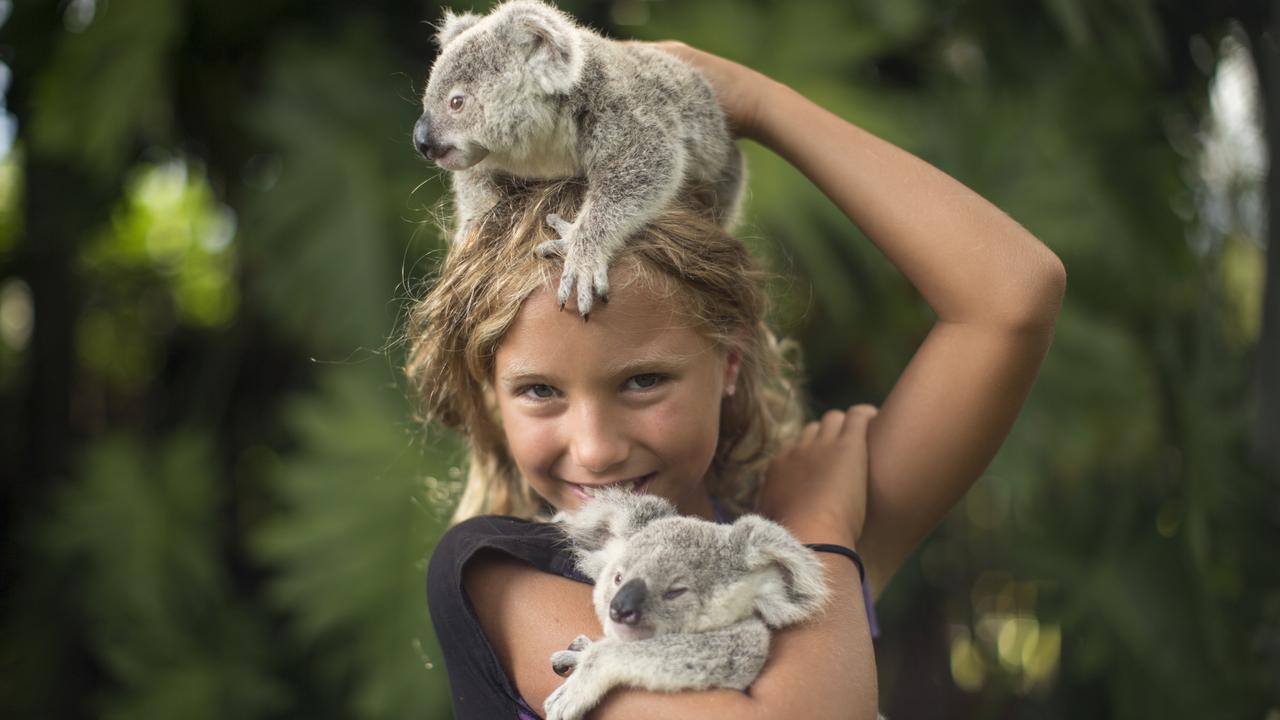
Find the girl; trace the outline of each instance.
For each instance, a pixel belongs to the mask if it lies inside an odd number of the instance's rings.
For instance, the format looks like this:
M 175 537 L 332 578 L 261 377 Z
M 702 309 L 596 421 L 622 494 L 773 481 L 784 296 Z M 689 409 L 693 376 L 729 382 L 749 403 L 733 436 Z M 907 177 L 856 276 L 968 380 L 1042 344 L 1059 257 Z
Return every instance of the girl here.
M 714 518 L 753 508 L 787 526 L 802 542 L 856 546 L 866 562 L 869 597 L 882 591 L 899 565 L 986 467 L 1008 432 L 1048 349 L 1065 287 L 1065 271 L 1055 255 L 998 209 L 928 164 L 821 109 L 790 89 L 747 68 L 675 42 L 659 46 L 700 68 L 712 83 L 735 130 L 782 155 L 824 191 L 922 293 L 939 319 L 879 410 L 862 405 L 802 426 L 784 349 L 765 326 L 763 281 L 741 244 L 710 222 L 694 194 L 633 237 L 610 270 L 610 299 L 584 323 L 572 307 L 560 311 L 554 298 L 559 268 L 531 252 L 544 239 L 546 214 L 574 215 L 582 186 L 572 181 L 512 188 L 469 238 L 452 249 L 436 285 L 413 311 L 408 375 L 430 418 L 465 434 L 471 446 L 469 478 L 452 528 L 433 554 L 427 583 L 432 616 L 449 671 L 456 718 L 530 717 L 562 680 L 551 672 L 549 657 L 579 634 L 600 637 L 587 586 L 574 572 L 558 531 L 528 519 L 577 507 L 602 486 L 619 485 L 668 497 L 684 513 Z M 747 693 L 717 690 L 666 695 L 631 689 L 614 690 L 593 718 L 875 717 L 877 697 L 869 624 L 858 570 L 842 556 L 822 554 L 833 596 L 819 619 L 777 633 L 769 662 Z

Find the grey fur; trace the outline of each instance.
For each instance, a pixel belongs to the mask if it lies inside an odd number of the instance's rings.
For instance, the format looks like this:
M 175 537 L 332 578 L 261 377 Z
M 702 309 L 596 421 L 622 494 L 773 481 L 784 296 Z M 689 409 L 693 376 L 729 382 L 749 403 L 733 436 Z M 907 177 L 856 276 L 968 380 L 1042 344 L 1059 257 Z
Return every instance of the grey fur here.
M 567 14 L 537 0 L 510 0 L 483 16 L 446 12 L 436 39 L 442 49 L 432 68 L 423 99 L 424 111 L 414 128 L 414 144 L 423 154 L 451 172 L 457 215 L 457 237 L 496 202 L 495 175 L 529 178 L 586 177 L 588 187 L 580 213 L 571 221 L 552 215 L 546 218 L 560 238 L 540 244 L 538 254 L 563 257 L 564 267 L 557 295 L 563 308 L 577 284 L 577 308 L 586 317 L 597 294 L 607 300 L 609 263 L 632 233 L 656 216 L 680 191 L 703 186 L 713 195 L 712 210 L 726 227 L 736 219 L 745 178 L 744 161 L 730 134 L 715 93 L 700 72 L 671 55 L 650 47 L 615 42 L 576 24 Z M 460 97 L 461 107 L 450 107 Z
M 613 687 L 626 686 L 669 692 L 717 687 L 745 689 L 753 682 L 767 659 L 771 630 L 802 621 L 819 611 L 828 594 L 820 561 L 782 527 L 757 515 L 746 515 L 729 526 L 678 515 L 670 503 L 660 498 L 612 490 L 604 491 L 577 512 L 556 517 L 572 541 L 579 568 L 595 581 L 592 600 L 606 637 L 594 642 L 582 635 L 551 657 L 553 670 L 562 675 L 573 672 L 546 700 L 547 720 L 572 720 L 585 716 Z M 630 623 L 615 620 L 623 604 L 639 613 Z M 616 603 L 628 596 L 640 602 Z

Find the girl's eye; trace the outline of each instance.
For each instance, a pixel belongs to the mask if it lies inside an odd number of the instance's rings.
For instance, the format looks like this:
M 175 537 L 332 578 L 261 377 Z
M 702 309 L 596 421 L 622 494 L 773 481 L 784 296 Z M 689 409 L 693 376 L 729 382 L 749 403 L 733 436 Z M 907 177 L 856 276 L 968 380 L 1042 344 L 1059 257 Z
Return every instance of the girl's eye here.
M 655 387 L 663 380 L 662 376 L 655 373 L 646 373 L 634 376 L 628 380 L 628 386 L 634 389 L 649 389 Z
M 687 592 L 687 588 L 672 588 L 666 592 L 663 596 L 665 600 L 672 600 L 682 595 Z
M 449 106 L 451 110 L 457 111 L 463 108 L 464 102 L 464 97 L 460 95 L 456 95 L 449 99 Z
M 522 392 L 537 399 L 549 399 L 555 396 L 554 388 L 545 384 L 538 383 L 529 386 Z

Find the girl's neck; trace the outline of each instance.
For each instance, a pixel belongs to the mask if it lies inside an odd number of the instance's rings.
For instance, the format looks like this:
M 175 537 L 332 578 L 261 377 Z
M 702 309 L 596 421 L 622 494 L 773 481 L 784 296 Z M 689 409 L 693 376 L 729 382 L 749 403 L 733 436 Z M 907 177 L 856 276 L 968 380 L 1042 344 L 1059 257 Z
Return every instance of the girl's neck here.
M 715 503 L 709 494 L 703 490 L 691 492 L 689 496 L 676 504 L 682 514 L 699 517 L 712 521 L 717 521 L 720 514 Z

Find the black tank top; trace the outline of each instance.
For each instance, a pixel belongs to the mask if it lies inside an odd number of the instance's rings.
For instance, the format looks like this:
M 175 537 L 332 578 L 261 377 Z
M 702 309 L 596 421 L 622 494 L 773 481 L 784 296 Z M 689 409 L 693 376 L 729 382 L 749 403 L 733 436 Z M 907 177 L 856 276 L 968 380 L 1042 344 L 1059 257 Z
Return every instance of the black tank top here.
M 481 550 L 495 550 L 527 563 L 539 570 L 586 584 L 592 582 L 576 570 L 568 538 L 554 525 L 501 516 L 481 516 L 466 520 L 446 532 L 432 553 L 427 574 L 427 591 L 430 616 L 442 651 L 451 689 L 454 720 L 532 719 L 541 716 L 525 703 L 506 674 L 484 632 L 463 586 L 463 571 L 466 564 Z

